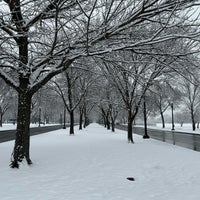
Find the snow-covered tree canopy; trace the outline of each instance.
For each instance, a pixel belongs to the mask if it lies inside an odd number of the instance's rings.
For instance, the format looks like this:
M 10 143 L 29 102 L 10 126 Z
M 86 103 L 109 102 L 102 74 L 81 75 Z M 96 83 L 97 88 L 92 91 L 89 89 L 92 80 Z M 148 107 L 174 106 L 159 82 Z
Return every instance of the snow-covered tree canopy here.
M 58 0 L 49 0 L 45 1 L 39 0 L 5 0 L 0 2 L 0 77 L 19 92 L 21 87 L 19 79 L 24 79 L 28 80 L 28 89 L 33 93 L 54 76 L 67 68 L 74 60 L 83 56 L 89 56 L 98 55 L 121 49 L 130 48 L 141 52 L 142 49 L 148 49 L 147 46 L 170 40 L 176 38 L 182 38 L 195 39 L 199 34 L 197 28 L 190 28 L 195 26 L 193 19 L 188 17 L 193 14 L 192 6 L 198 6 L 198 1 L 184 0 L 141 0 Z M 191 14 L 189 15 L 184 14 L 185 9 Z

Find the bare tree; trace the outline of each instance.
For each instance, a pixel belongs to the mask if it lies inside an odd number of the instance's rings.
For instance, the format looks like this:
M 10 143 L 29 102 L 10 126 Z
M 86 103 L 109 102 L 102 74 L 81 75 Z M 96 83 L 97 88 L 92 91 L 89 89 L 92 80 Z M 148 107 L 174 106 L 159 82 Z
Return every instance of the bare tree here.
M 46 124 L 58 122 L 58 116 L 62 110 L 62 105 L 61 107 L 62 102 L 61 99 L 59 103 L 59 99 L 56 93 L 50 88 L 48 86 L 45 86 L 39 90 L 33 95 L 31 109 L 31 122 L 36 124 L 37 122 L 39 127 L 42 122 L 42 124 Z
M 93 81 L 92 79 L 87 79 L 87 77 L 83 75 L 85 74 L 79 69 L 79 70 L 73 68 L 69 68 L 67 71 L 63 72 L 62 77 L 58 77 L 56 80 L 52 81 L 53 83 L 52 87 L 56 90 L 57 94 L 60 96 L 63 101 L 63 103 L 68 112 L 70 116 L 70 135 L 74 134 L 74 112 L 76 108 L 80 105 L 82 113 L 83 115 L 86 104 L 85 106 L 86 99 L 85 101 L 84 97 L 86 96 L 87 91 L 89 87 Z M 82 106 L 81 102 L 82 103 L 84 104 Z M 56 88 L 53 87 L 57 86 L 56 87 Z
M 109 109 L 110 107 L 110 112 L 111 124 L 111 128 L 112 132 L 115 132 L 115 126 L 116 120 L 120 111 L 122 110 L 122 106 L 121 105 L 122 101 L 120 97 L 118 97 L 119 95 L 115 92 L 117 91 L 112 91 L 110 95 L 111 95 L 110 100 Z
M 183 97 L 183 101 L 190 113 L 192 125 L 192 129 L 195 130 L 196 128 L 196 124 L 198 120 L 197 117 L 198 112 L 199 114 L 200 104 L 200 100 L 199 102 L 200 94 L 200 83 L 198 71 L 191 73 L 192 74 L 187 73 L 184 78 L 182 77 L 182 81 L 179 81 L 180 85 L 180 86 L 182 89 Z M 186 80 L 185 78 L 186 76 L 187 78 Z
M 173 71 L 173 74 L 169 74 L 159 80 L 154 82 L 154 84 L 151 88 L 151 89 L 153 100 L 152 104 L 154 104 L 158 110 L 159 113 L 161 117 L 162 124 L 162 128 L 165 128 L 165 123 L 164 114 L 166 110 L 170 107 L 172 103 L 175 105 L 176 105 L 181 102 L 180 101 L 182 95 L 180 91 L 180 87 L 179 90 L 174 83 L 173 85 L 173 83 L 177 77 L 177 73 L 176 75 Z M 172 76 L 174 77 L 170 79 L 169 75 Z
M 99 96 L 99 100 L 98 104 L 105 126 L 109 129 L 111 128 L 111 131 L 114 132 L 115 130 L 115 123 L 118 115 L 121 110 L 123 109 L 121 96 L 119 94 L 115 87 L 109 79 L 106 79 L 102 77 L 103 83 L 99 84 L 99 89 L 101 92 Z M 110 126 L 111 124 L 111 127 Z
M 81 130 L 83 126 L 85 129 L 87 125 L 88 126 L 90 122 L 89 116 L 91 112 L 95 106 L 96 102 L 95 104 L 94 99 L 92 96 L 91 90 L 94 88 L 90 86 L 92 85 L 89 85 L 89 88 L 87 88 L 86 94 L 85 94 L 80 103 L 78 106 L 79 112 L 79 129 Z M 91 84 L 93 85 L 92 81 Z
M 78 78 L 76 84 L 76 93 L 77 101 L 76 99 L 77 102 L 80 97 L 80 94 L 84 94 L 83 95 L 77 106 L 79 115 L 79 130 L 82 130 L 83 125 L 85 127 L 90 124 L 87 123 L 89 122 L 88 115 L 93 108 L 94 107 L 93 96 L 93 90 L 95 87 L 96 82 L 99 80 L 99 76 L 95 71 L 94 63 L 93 63 L 92 59 L 80 59 L 74 66 L 77 71 L 78 69 Z
M 180 125 L 182 128 L 184 123 L 189 123 L 190 121 L 190 117 L 191 119 L 190 113 L 188 113 L 187 109 L 182 110 L 184 109 L 180 110 L 180 111 L 175 113 L 175 116 L 177 123 L 180 123 Z
M 136 54 L 131 51 L 124 51 L 122 55 L 121 51 L 120 54 L 116 55 L 114 60 L 110 58 L 106 60 L 108 62 L 103 62 L 107 72 L 107 77 L 111 80 L 121 96 L 122 99 L 127 112 L 128 118 L 128 141 L 133 143 L 132 128 L 133 122 L 138 112 L 143 98 L 146 92 L 153 83 L 155 79 L 157 79 L 160 75 L 164 73 L 165 65 L 164 66 L 158 61 L 152 57 L 141 55 Z
M 104 82 L 99 85 L 99 92 L 100 90 L 98 97 L 99 98 L 97 102 L 98 107 L 100 111 L 102 118 L 104 122 L 104 126 L 108 129 L 106 130 L 110 130 L 111 120 L 110 111 L 111 113 L 111 104 L 109 100 L 110 100 L 110 85 L 109 85 L 107 80 L 103 78 L 102 79 L 103 81 Z

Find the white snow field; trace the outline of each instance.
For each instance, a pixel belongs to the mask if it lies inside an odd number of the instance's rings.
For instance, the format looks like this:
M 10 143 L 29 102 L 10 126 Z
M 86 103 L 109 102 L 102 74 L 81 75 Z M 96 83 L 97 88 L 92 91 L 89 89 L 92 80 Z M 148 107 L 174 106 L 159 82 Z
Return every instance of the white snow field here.
M 148 140 L 143 140 L 141 136 L 134 135 L 135 144 L 126 143 L 126 132 L 119 130 L 113 133 L 96 124 L 91 124 L 85 130 L 79 131 L 76 126 L 76 136 L 69 136 L 68 130 L 62 130 L 54 131 L 44 134 L 31 137 L 31 157 L 34 164 L 28 167 L 25 162 L 20 165 L 20 169 L 9 169 L 10 156 L 14 145 L 14 141 L 6 142 L 0 144 L 0 199 L 3 200 L 103 200 L 200 200 L 200 152 L 196 152 L 191 150 L 165 143 L 160 142 L 152 139 Z M 134 177 L 135 181 L 129 181 L 126 177 Z
M 12 130 L 16 129 L 17 125 L 16 124 L 14 125 L 10 123 L 6 124 L 5 122 L 1 128 L 0 126 L 0 131 L 8 130 Z M 41 128 L 43 126 L 50 126 L 59 125 L 57 124 L 47 124 L 45 125 L 41 124 Z M 30 124 L 30 127 L 38 127 L 38 124 Z

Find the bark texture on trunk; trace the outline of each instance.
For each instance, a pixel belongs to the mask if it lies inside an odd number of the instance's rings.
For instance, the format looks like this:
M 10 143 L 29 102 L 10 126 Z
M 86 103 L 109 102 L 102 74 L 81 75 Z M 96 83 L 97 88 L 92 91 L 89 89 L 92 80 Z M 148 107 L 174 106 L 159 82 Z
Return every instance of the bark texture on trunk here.
M 25 92 L 21 92 L 18 96 L 18 106 L 17 125 L 17 130 L 16 134 L 15 143 L 10 166 L 13 168 L 18 168 L 19 166 L 19 162 L 23 162 L 21 161 L 25 158 L 28 164 L 32 164 L 29 153 L 30 143 L 30 135 L 29 131 L 30 127 L 30 123 L 31 105 L 31 95 Z

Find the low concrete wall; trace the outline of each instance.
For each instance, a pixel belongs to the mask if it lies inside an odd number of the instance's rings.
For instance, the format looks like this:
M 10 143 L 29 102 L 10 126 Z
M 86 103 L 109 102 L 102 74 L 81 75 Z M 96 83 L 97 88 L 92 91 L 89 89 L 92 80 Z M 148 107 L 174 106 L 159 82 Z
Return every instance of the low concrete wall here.
M 148 135 L 152 138 L 160 141 L 169 143 L 187 148 L 192 149 L 196 151 L 200 151 L 200 134 L 187 133 L 183 132 L 171 131 L 160 130 L 156 129 L 148 128 Z M 133 131 L 135 134 L 144 135 L 144 128 L 142 127 L 133 127 Z M 115 127 L 123 130 L 127 130 L 127 126 L 123 125 L 118 125 Z

